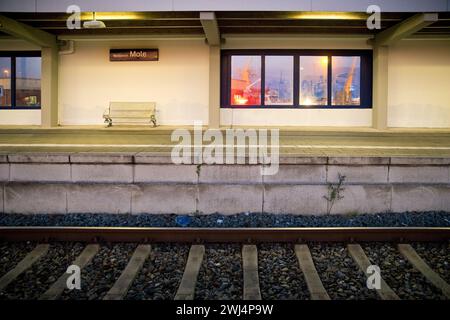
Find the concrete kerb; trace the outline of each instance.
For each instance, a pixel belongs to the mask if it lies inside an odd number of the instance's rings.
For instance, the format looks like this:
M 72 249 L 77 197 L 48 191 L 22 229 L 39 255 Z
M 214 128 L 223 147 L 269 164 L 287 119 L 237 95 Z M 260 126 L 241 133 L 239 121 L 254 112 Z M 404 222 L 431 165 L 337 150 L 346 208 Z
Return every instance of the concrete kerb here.
M 58 153 L 52 152 L 48 153 L 42 152 L 35 152 L 31 153 L 24 152 L 20 153 L 8 154 L 8 163 L 42 163 L 46 164 L 59 163 L 63 163 L 67 164 L 71 161 L 69 161 L 70 153 Z
M 5 213 L 4 200 L 4 198 L 5 188 L 3 183 L 0 183 L 0 213 Z

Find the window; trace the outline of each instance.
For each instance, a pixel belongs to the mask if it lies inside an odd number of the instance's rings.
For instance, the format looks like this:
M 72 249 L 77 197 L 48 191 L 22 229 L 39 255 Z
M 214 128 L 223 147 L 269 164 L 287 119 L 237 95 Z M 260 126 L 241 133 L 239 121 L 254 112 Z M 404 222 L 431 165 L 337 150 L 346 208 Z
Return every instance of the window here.
M 327 105 L 327 101 L 328 91 L 327 86 L 328 60 L 328 56 L 300 56 L 300 105 L 310 106 L 313 105 Z
M 233 56 L 231 60 L 231 105 L 261 105 L 261 56 Z
M 360 105 L 360 57 L 356 56 L 332 56 L 332 105 Z
M 39 109 L 41 102 L 41 58 L 39 52 L 0 52 L 0 108 L 5 109 Z
M 3 106 L 11 106 L 11 58 L 7 57 L 0 57 L 0 105 Z
M 221 106 L 225 108 L 372 108 L 372 51 L 368 50 L 222 50 Z
M 293 105 L 293 56 L 265 56 L 265 105 Z

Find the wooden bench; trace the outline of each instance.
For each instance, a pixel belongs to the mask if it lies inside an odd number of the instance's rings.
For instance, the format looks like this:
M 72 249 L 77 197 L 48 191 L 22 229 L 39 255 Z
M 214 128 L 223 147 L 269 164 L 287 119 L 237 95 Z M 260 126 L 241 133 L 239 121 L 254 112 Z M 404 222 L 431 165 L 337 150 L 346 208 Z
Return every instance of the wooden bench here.
M 153 123 L 153 127 L 157 127 L 156 116 L 156 102 L 110 102 L 109 108 L 104 112 L 103 117 L 108 127 L 112 126 L 114 121 L 114 124 L 118 123 L 125 124 L 148 124 Z

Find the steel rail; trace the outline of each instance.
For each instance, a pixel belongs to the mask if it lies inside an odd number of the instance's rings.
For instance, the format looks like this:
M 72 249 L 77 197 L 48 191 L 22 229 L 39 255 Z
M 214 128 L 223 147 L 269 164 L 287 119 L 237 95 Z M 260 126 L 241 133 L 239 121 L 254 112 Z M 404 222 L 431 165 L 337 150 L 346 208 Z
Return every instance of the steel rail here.
M 372 242 L 377 241 L 388 242 L 439 241 L 450 241 L 450 227 L 404 227 L 400 228 L 392 227 L 385 228 L 381 227 L 337 227 L 315 228 L 205 228 L 135 227 L 11 227 L 5 226 L 0 228 L 0 241 L 37 241 L 41 242 L 60 241 L 103 242 L 139 242 L 143 243 L 156 242 L 212 243 L 240 242 L 245 243 L 272 242 L 292 242 L 296 243 L 309 242 Z

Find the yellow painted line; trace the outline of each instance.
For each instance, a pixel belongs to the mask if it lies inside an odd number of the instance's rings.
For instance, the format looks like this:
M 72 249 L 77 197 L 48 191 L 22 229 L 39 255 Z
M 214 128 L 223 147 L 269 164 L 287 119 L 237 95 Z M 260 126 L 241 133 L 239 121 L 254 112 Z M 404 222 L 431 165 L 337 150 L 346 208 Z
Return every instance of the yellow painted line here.
M 38 244 L 35 248 L 24 257 L 15 267 L 0 278 L 0 292 L 5 288 L 21 274 L 28 269 L 38 260 L 48 252 L 49 244 Z
M 448 299 L 450 299 L 450 287 L 448 283 L 444 280 L 433 270 L 426 263 L 409 244 L 398 244 L 398 248 L 400 252 L 416 269 L 422 273 L 422 275 L 436 287 L 440 289 L 446 297 Z
M 372 146 L 366 145 L 312 145 L 308 144 L 302 145 L 292 145 L 280 144 L 279 148 L 298 148 L 329 149 L 389 149 L 412 150 L 450 150 L 450 147 L 413 146 L 382 146 L 376 145 Z M 159 144 L 75 144 L 59 143 L 54 144 L 34 143 L 28 143 L 26 144 L 0 144 L 0 147 L 100 147 L 123 148 L 144 148 L 148 147 L 163 148 L 171 148 L 181 145 Z M 234 148 L 246 148 L 250 147 L 254 148 L 261 147 L 258 145 L 233 145 Z M 222 148 L 231 147 L 226 145 L 213 145 L 211 146 Z M 196 145 L 183 145 L 182 147 L 192 148 L 197 147 Z M 202 147 L 208 147 L 210 144 L 203 144 Z M 268 147 L 273 147 L 273 145 L 268 145 Z
M 301 245 L 295 245 L 295 253 L 297 257 L 300 267 L 302 271 L 312 300 L 330 300 L 329 296 L 321 281 L 320 277 L 316 269 L 309 249 L 305 243 Z
M 126 295 L 132 283 L 143 266 L 151 251 L 151 245 L 139 245 L 135 250 L 130 260 L 122 273 L 113 286 L 108 292 L 102 300 L 122 300 Z
M 205 247 L 202 245 L 192 245 L 190 249 L 188 257 L 183 276 L 176 294 L 174 300 L 194 300 L 195 288 L 197 281 L 198 275 L 203 259 L 205 251 Z

